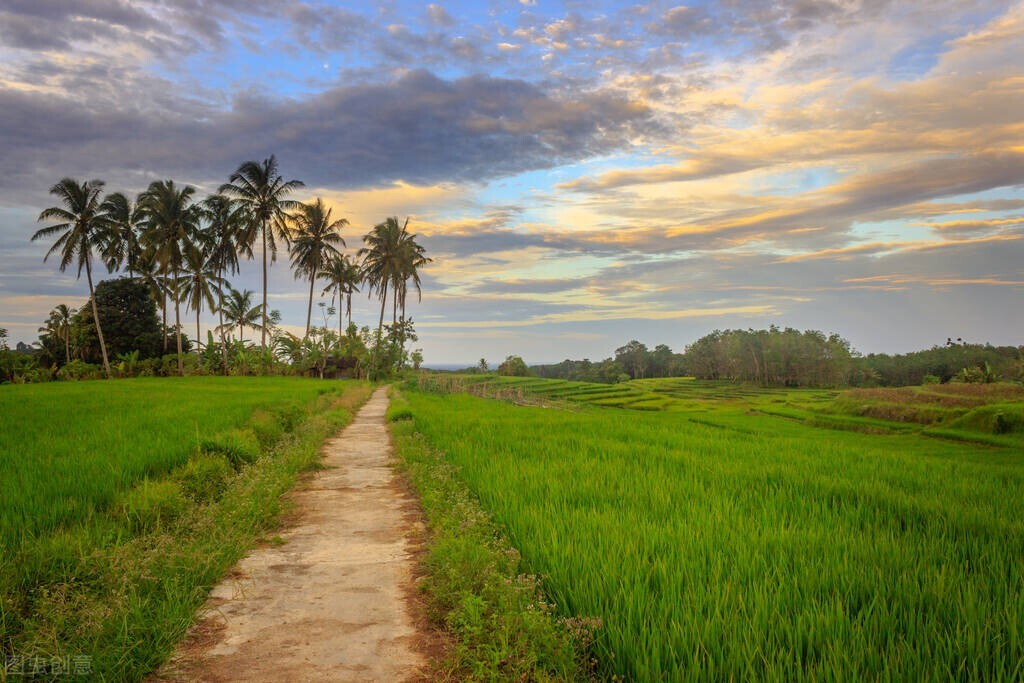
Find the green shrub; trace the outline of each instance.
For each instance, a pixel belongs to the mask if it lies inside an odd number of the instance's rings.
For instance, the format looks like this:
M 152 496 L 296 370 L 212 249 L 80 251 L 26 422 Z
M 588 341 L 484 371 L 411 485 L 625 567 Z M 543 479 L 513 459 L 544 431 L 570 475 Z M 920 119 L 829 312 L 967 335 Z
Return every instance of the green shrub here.
M 922 381 L 922 385 L 935 385 L 941 383 L 941 378 L 935 375 L 928 374 L 923 377 Z
M 99 366 L 88 363 L 78 359 L 75 359 L 58 370 L 57 375 L 58 379 L 63 380 L 76 380 L 97 379 L 102 377 L 103 371 Z
M 261 452 L 261 443 L 252 430 L 232 429 L 200 443 L 200 451 L 210 455 L 219 455 L 224 457 L 236 470 L 247 464 L 251 464 L 258 458 Z
M 219 498 L 224 489 L 226 480 L 233 474 L 234 470 L 231 462 L 223 454 L 208 454 L 204 453 L 191 460 L 185 465 L 176 470 L 174 477 L 178 482 L 184 495 L 195 502 L 204 502 Z
M 149 530 L 173 521 L 185 511 L 188 504 L 177 482 L 168 479 L 154 482 L 145 480 L 124 495 L 120 507 L 135 531 Z

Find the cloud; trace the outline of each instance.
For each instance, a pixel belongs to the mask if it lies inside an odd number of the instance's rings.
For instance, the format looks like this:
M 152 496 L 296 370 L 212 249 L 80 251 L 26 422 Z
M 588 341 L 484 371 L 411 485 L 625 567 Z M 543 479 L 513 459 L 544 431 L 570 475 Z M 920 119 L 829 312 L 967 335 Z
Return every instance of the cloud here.
M 91 101 L 86 108 L 64 96 L 7 89 L 0 92 L 0 146 L 7 151 L 0 164 L 8 180 L 7 202 L 12 192 L 49 185 L 63 175 L 103 175 L 121 178 L 155 169 L 184 181 L 199 182 L 223 178 L 243 161 L 278 153 L 284 169 L 301 168 L 304 182 L 354 187 L 401 181 L 425 185 L 441 182 L 474 182 L 567 163 L 614 150 L 627 144 L 631 135 L 646 124 L 647 109 L 612 93 L 585 93 L 572 98 L 551 94 L 524 81 L 477 76 L 445 81 L 423 70 L 405 73 L 388 84 L 339 86 L 303 100 L 280 100 L 253 93 L 238 94 L 227 111 L 218 111 L 184 101 L 160 113 L 127 109 L 117 102 Z

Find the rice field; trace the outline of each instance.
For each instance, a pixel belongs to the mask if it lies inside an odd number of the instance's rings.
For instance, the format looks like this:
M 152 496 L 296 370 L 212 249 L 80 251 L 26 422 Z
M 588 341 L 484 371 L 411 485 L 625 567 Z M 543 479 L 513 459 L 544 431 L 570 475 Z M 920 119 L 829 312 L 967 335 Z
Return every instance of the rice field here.
M 987 445 L 925 435 L 923 425 L 850 414 L 834 392 L 737 392 L 734 387 L 690 387 L 682 382 L 632 382 L 622 388 L 678 401 L 658 411 L 523 405 L 462 394 L 408 389 L 406 394 L 415 429 L 453 465 L 472 493 L 506 531 L 563 616 L 598 617 L 602 622 L 594 646 L 602 676 L 641 680 L 1020 680 L 1024 675 L 1024 455 L 1011 441 Z M 525 379 L 508 384 L 564 400 L 589 393 L 590 386 Z M 965 416 L 986 406 L 962 406 Z M 983 434 L 982 419 L 970 433 Z M 896 426 L 875 432 L 876 423 Z
M 266 532 L 281 509 L 280 497 L 302 471 L 316 464 L 321 442 L 351 419 L 352 409 L 370 395 L 369 385 L 358 382 L 321 382 L 298 378 L 193 377 L 0 386 L 0 613 L 0 681 L 8 663 L 85 661 L 89 674 L 75 680 L 139 680 L 165 659 L 192 619 L 210 586 Z
M 324 385 L 295 378 L 230 378 L 211 377 L 181 379 L 143 378 L 110 382 L 97 381 L 0 386 L 0 530 L 0 543 L 5 550 L 54 530 L 87 521 L 111 506 L 120 494 L 145 478 L 158 478 L 184 462 L 210 437 L 247 421 L 258 406 L 280 412 L 311 401 L 325 389 Z

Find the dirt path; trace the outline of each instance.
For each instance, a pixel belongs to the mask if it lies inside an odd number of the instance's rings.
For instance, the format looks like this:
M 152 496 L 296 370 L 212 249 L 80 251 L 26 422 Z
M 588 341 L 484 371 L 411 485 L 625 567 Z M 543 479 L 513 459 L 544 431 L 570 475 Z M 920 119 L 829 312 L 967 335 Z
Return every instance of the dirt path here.
M 297 521 L 281 534 L 284 544 L 254 550 L 212 591 L 205 616 L 192 631 L 162 677 L 174 680 L 231 681 L 399 681 L 422 676 L 426 663 L 408 603 L 413 564 L 410 530 L 419 524 L 415 503 L 400 485 L 389 466 L 391 447 L 384 416 L 388 403 L 385 388 L 377 390 L 346 429 L 325 444 L 324 469 L 294 496 Z

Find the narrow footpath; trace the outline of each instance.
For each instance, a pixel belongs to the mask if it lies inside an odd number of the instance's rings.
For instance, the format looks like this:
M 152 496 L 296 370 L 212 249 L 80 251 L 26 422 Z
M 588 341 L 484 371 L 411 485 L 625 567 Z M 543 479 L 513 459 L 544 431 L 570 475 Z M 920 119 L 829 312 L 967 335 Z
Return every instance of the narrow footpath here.
M 410 533 L 419 523 L 415 502 L 399 483 L 389 464 L 392 455 L 389 435 L 385 426 L 386 388 L 378 389 L 349 426 L 325 444 L 324 468 L 294 495 L 295 521 L 279 534 L 285 543 L 252 551 L 212 592 L 203 617 L 159 678 L 195 681 L 400 681 L 424 677 L 427 662 L 409 605 L 414 550 Z

